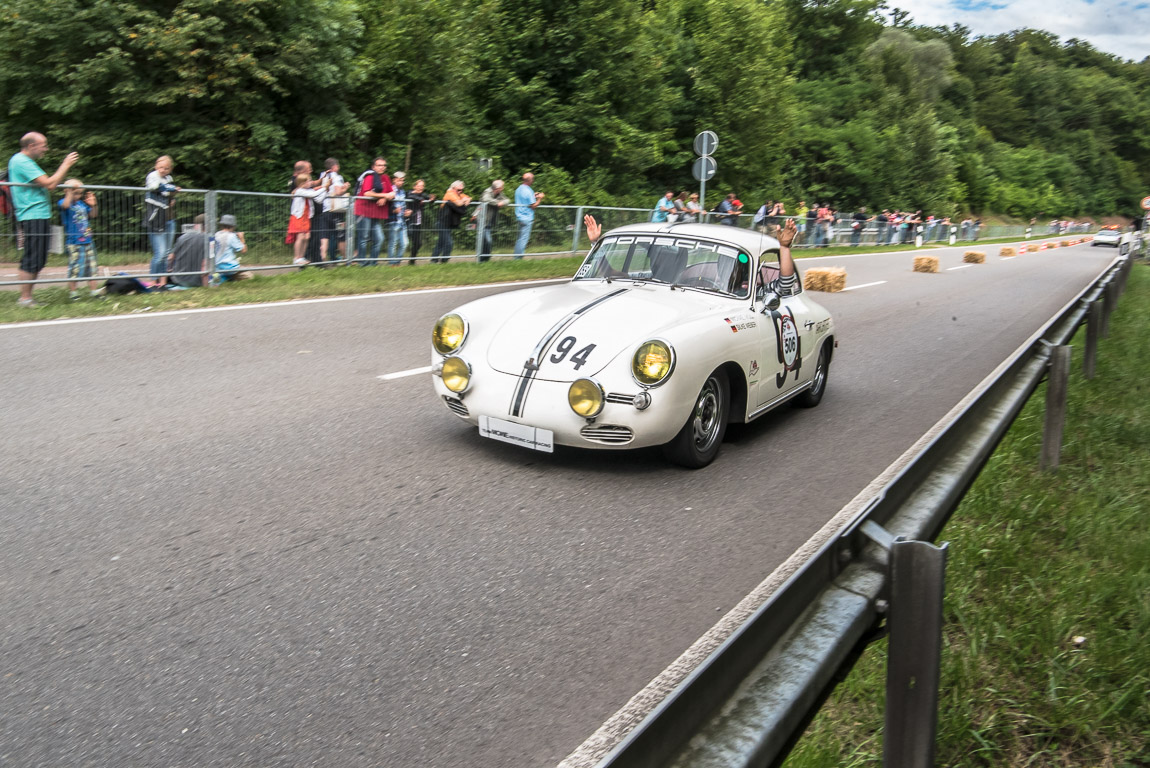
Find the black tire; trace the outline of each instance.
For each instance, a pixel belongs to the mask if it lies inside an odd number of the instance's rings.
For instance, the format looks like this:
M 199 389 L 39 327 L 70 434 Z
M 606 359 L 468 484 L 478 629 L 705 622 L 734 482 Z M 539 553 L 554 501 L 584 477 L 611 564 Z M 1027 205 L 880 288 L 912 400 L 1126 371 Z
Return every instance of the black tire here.
M 806 408 L 813 408 L 819 404 L 825 392 L 829 374 L 830 356 L 829 341 L 821 347 L 811 387 L 795 398 L 795 405 Z
M 728 377 L 723 370 L 715 370 L 704 382 L 691 413 L 679 433 L 663 447 L 666 458 L 673 463 L 690 468 L 701 468 L 710 464 L 719 452 L 726 430 L 730 402 Z

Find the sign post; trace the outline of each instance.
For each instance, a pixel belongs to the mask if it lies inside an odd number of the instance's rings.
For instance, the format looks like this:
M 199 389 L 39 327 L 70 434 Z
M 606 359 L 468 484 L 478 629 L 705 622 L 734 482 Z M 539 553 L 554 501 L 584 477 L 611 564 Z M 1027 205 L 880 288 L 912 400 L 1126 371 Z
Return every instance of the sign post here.
M 694 140 L 694 151 L 700 157 L 694 162 L 692 170 L 693 175 L 700 183 L 700 195 L 701 221 L 705 220 L 706 205 L 705 198 L 706 181 L 713 177 L 717 169 L 717 164 L 711 156 L 717 147 L 718 143 L 718 137 L 713 131 L 705 130 L 698 134 Z

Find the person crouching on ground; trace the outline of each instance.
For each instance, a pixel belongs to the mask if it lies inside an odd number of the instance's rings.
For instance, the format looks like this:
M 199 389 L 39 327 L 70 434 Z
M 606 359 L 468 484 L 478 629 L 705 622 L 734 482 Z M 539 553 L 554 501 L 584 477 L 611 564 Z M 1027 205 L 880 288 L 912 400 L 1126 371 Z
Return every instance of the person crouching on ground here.
M 216 273 L 219 282 L 238 279 L 241 271 L 240 258 L 239 254 L 246 252 L 247 248 L 243 232 L 236 232 L 237 221 L 233 215 L 227 214 L 220 217 L 220 230 L 215 234 L 216 256 Z
M 97 258 L 90 222 L 97 214 L 97 201 L 93 192 L 84 190 L 81 181 L 73 178 L 66 181 L 64 185 L 67 189 L 64 198 L 56 203 L 60 209 L 62 223 L 65 234 L 65 247 L 68 257 L 68 277 L 73 279 L 68 284 L 70 299 L 74 301 L 80 299 L 76 280 L 89 278 L 90 295 L 94 297 L 100 295 L 97 281 L 90 279 L 95 277 L 97 266 Z
M 169 284 L 183 288 L 197 288 L 203 286 L 206 255 L 208 251 L 208 238 L 204 230 L 205 215 L 201 213 L 194 218 L 193 229 L 184 233 L 176 240 L 169 268 Z

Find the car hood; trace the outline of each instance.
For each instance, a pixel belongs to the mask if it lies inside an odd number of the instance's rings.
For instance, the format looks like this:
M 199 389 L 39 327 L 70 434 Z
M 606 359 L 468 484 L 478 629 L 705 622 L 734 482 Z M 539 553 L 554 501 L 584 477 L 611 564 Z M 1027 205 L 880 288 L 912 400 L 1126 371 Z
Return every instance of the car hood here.
M 632 354 L 638 344 L 694 317 L 710 312 L 735 311 L 743 302 L 690 290 L 674 289 L 662 284 L 637 284 L 619 280 L 610 282 L 574 281 L 564 285 L 505 294 L 501 324 L 488 347 L 488 363 L 494 370 L 520 376 L 539 364 L 535 377 L 555 381 L 568 381 L 596 375 L 621 353 Z

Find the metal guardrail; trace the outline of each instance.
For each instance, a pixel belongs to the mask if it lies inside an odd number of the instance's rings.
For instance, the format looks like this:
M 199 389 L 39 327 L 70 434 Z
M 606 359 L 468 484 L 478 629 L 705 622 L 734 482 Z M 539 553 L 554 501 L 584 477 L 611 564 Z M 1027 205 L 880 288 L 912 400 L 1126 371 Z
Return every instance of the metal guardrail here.
M 951 413 L 945 427 L 922 445 L 915 456 L 736 630 L 612 750 L 597 760 L 597 768 L 617 768 L 770 766 L 780 764 L 844 671 L 850 668 L 870 640 L 887 611 L 890 602 L 889 543 L 900 537 L 913 543 L 934 540 L 1022 408 L 1047 373 L 1053 350 L 1067 343 L 1089 318 L 1088 346 L 1106 331 L 1107 321 L 1132 265 L 1132 257 L 1124 253 Z M 933 745 L 911 744 L 906 749 L 933 749 Z

